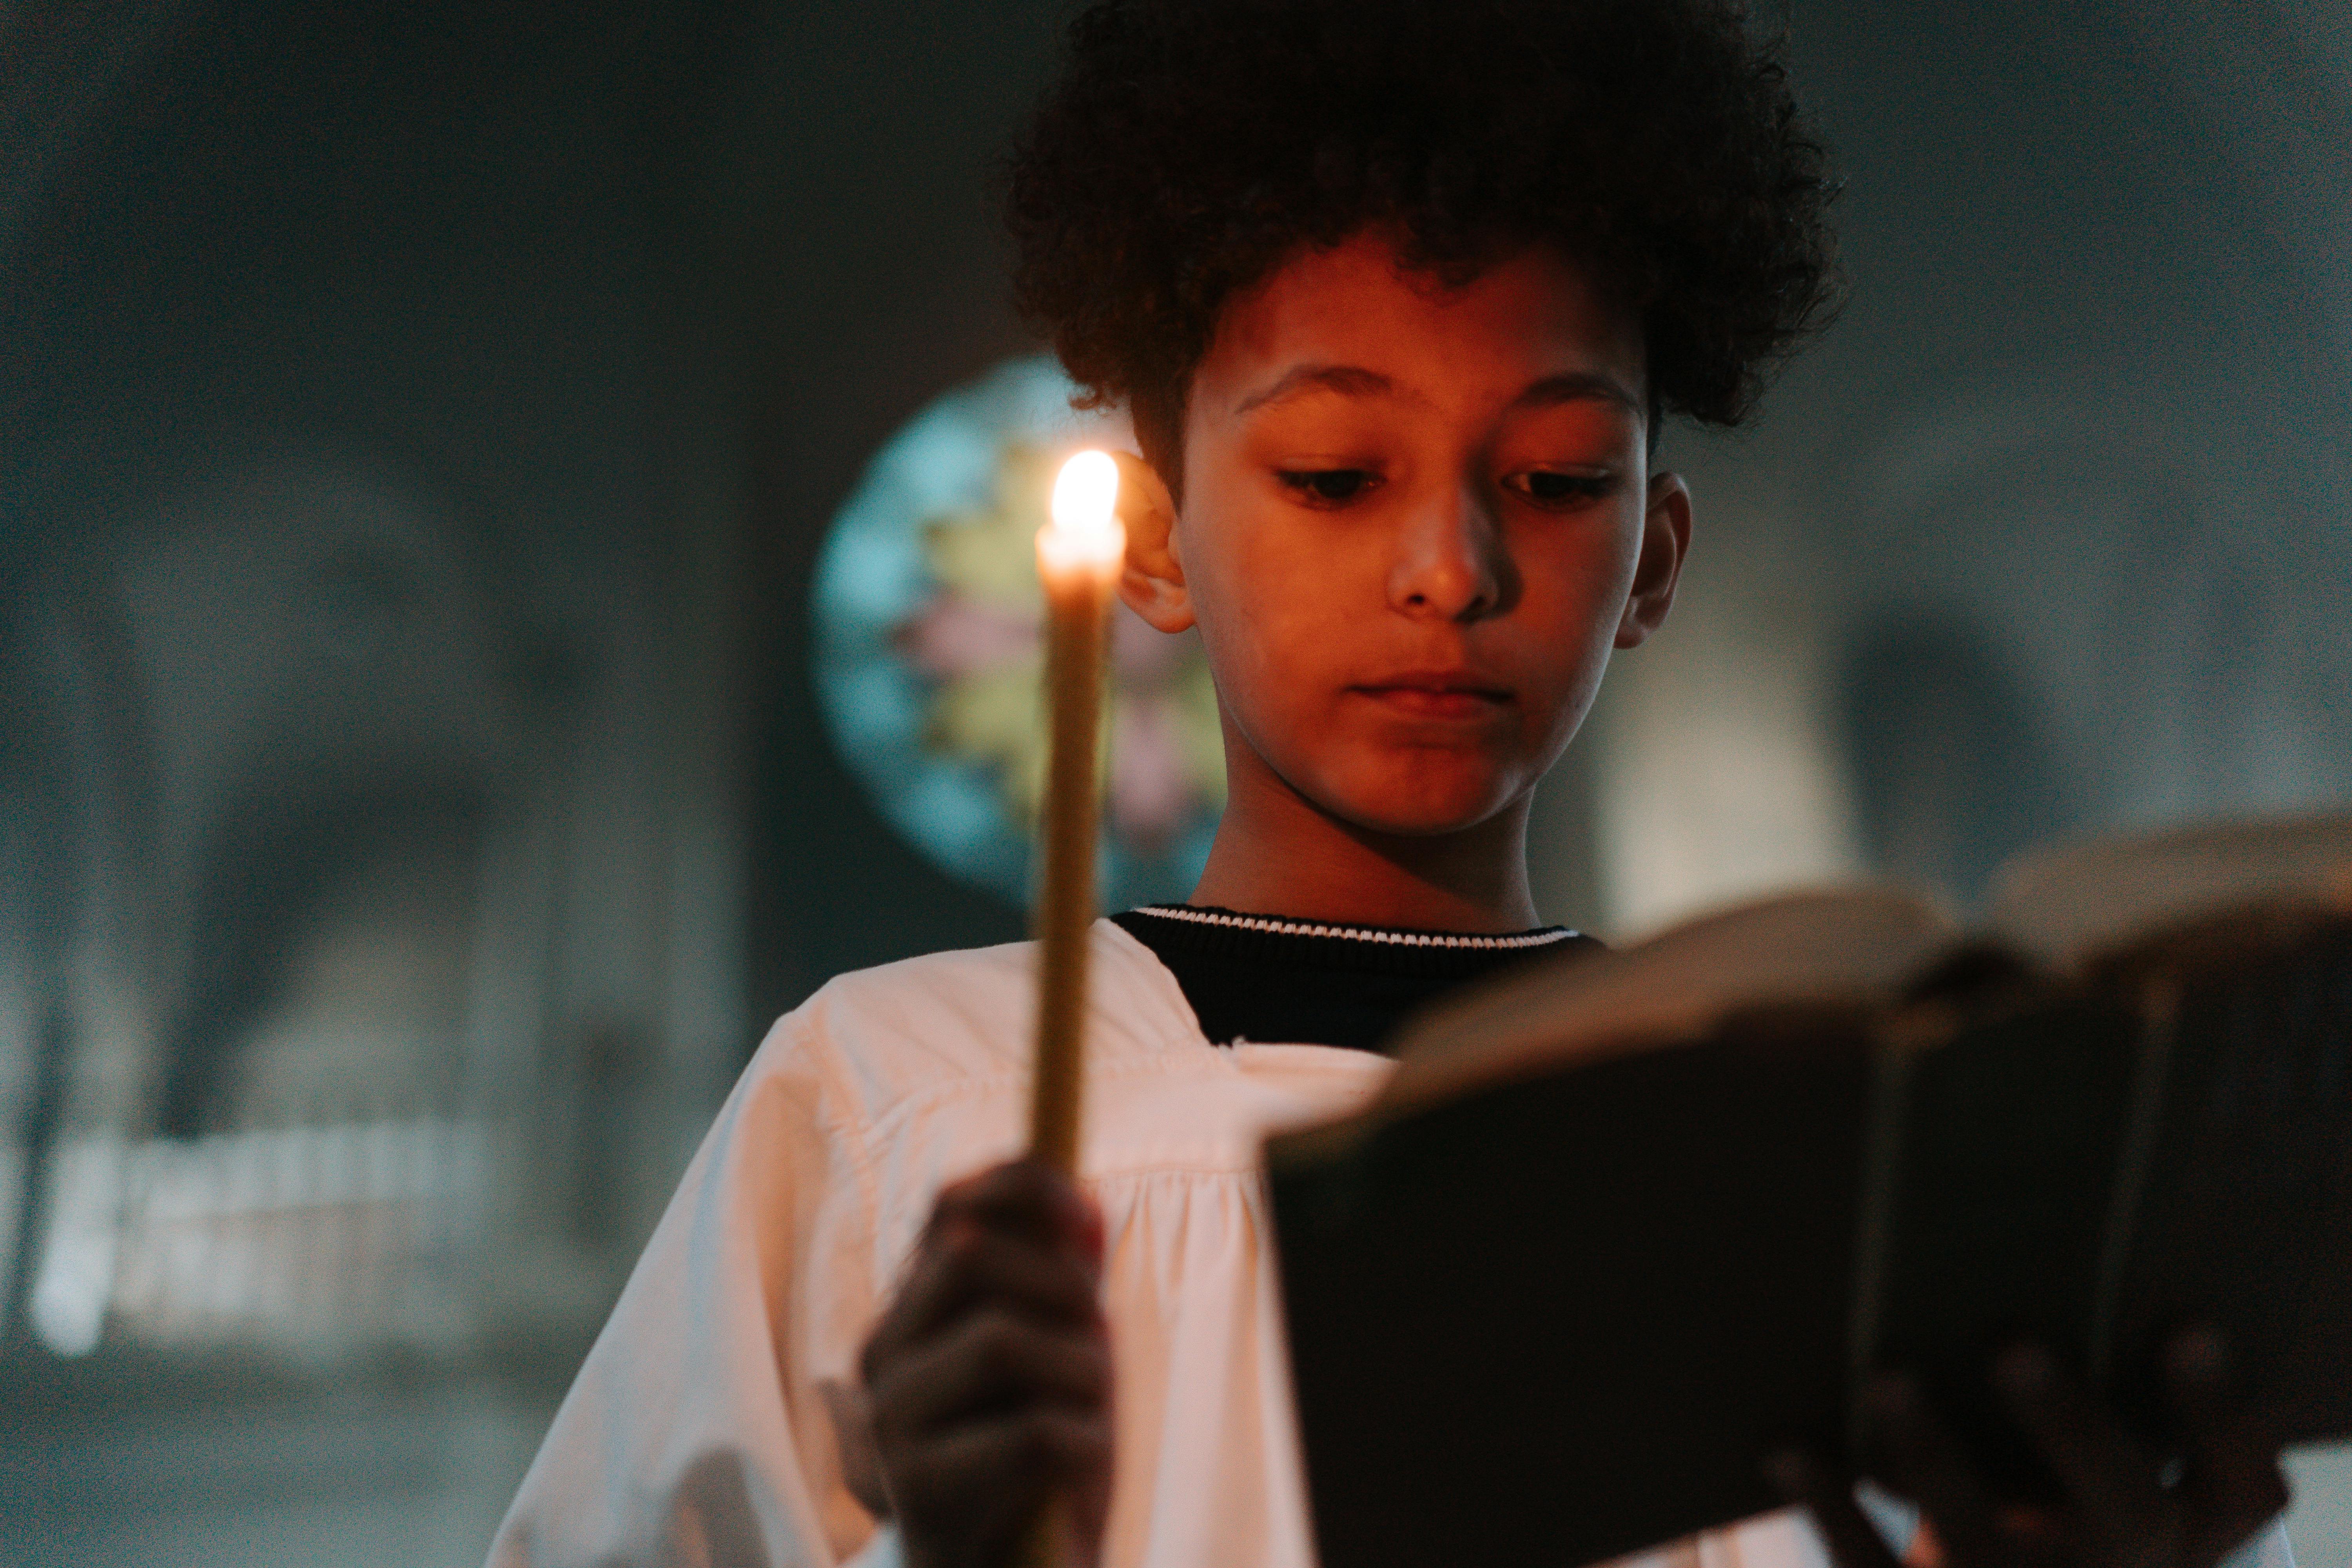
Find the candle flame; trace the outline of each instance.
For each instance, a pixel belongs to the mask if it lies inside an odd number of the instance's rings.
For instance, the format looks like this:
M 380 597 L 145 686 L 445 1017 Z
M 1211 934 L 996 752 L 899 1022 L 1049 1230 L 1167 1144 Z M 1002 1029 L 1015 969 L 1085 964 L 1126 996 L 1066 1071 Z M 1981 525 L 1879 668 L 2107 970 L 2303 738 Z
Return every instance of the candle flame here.
M 1114 510 L 1119 484 L 1118 465 L 1108 453 L 1091 449 L 1076 453 L 1061 467 L 1051 498 L 1051 524 L 1039 532 L 1040 562 L 1052 572 L 1062 573 L 1088 569 L 1101 574 L 1124 560 L 1125 531 Z

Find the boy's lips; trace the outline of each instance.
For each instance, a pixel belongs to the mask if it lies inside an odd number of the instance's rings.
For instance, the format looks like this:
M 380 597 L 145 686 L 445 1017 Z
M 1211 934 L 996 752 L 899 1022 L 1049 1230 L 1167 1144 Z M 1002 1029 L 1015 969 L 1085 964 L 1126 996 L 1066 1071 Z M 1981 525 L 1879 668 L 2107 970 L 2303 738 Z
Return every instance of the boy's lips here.
M 1438 719 L 1482 719 L 1513 700 L 1511 689 L 1477 672 L 1464 670 L 1406 671 L 1352 685 L 1349 689 L 1399 712 L 1416 717 Z

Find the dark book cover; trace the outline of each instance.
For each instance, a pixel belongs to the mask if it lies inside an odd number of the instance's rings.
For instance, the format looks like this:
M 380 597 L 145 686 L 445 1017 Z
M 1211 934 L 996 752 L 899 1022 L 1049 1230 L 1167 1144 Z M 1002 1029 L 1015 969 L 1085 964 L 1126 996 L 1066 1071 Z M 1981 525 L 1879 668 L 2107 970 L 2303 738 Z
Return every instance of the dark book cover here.
M 1710 1046 L 1633 1056 L 1474 1095 L 1386 1127 L 1342 1160 L 1271 1166 L 1285 1300 L 1310 1492 L 1324 1568 L 1453 1562 L 1568 1564 L 1594 1561 L 1778 1505 L 1756 1463 L 1769 1443 L 1838 1437 L 1869 1058 L 1859 1041 L 1812 1017 L 1759 1017 Z
M 1886 1365 L 1916 1368 L 2001 1488 L 2030 1498 L 2050 1486 L 1998 1412 L 1985 1368 L 2003 1340 L 2031 1335 L 2086 1373 L 2159 1447 L 2166 1439 L 2154 1358 L 2170 1331 L 2207 1321 L 2231 1337 L 2249 1395 L 2286 1438 L 2352 1436 L 2352 915 L 2326 890 L 2352 855 L 2352 819 L 2080 852 L 2038 875 L 2070 899 L 2048 922 L 2105 942 L 2087 952 L 1935 937 L 1916 910 L 1878 894 L 1803 896 L 1702 921 L 1637 949 L 1515 978 L 1409 1036 L 1391 1091 L 1364 1115 L 1269 1141 L 1269 1179 L 1310 1503 L 1324 1568 L 1489 1562 L 1574 1568 L 1780 1507 L 1759 1468 L 1767 1452 L 1792 1442 L 1853 1463 L 1864 1381 Z M 2190 880 L 2230 899 L 2189 919 Z M 2134 907 L 2163 914 L 2148 930 L 2116 931 Z M 2122 891 L 2103 912 L 2086 864 Z M 2263 877 L 2291 885 L 2268 903 L 2248 895 Z

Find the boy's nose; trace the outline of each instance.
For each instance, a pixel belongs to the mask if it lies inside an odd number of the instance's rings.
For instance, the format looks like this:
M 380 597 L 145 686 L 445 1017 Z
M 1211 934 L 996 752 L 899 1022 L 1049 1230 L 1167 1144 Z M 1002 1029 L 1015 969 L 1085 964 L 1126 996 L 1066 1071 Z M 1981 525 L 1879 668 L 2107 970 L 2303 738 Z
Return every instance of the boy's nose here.
M 1465 622 L 1484 619 L 1503 608 L 1508 590 L 1509 566 L 1496 517 L 1483 497 L 1465 486 L 1442 500 L 1416 510 L 1402 523 L 1391 575 L 1391 606 L 1412 616 Z

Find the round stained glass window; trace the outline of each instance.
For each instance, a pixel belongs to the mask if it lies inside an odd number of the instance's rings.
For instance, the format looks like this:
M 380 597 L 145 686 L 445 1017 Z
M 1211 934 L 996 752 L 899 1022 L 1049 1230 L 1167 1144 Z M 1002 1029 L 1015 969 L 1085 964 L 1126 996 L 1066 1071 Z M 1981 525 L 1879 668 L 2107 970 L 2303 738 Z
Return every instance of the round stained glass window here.
M 884 446 L 832 524 L 814 584 L 815 679 L 824 711 L 840 752 L 898 832 L 947 871 L 1025 905 L 1033 869 L 1033 835 L 1046 765 L 1040 595 L 1034 552 L 1055 472 L 1068 454 L 1086 446 L 1133 447 L 1124 419 L 1072 410 L 1073 386 L 1049 357 L 1017 360 L 937 400 Z M 1184 896 L 1200 874 L 1223 803 L 1225 776 L 1214 692 L 1195 632 L 1170 637 L 1115 604 L 1100 894 L 1108 908 Z

